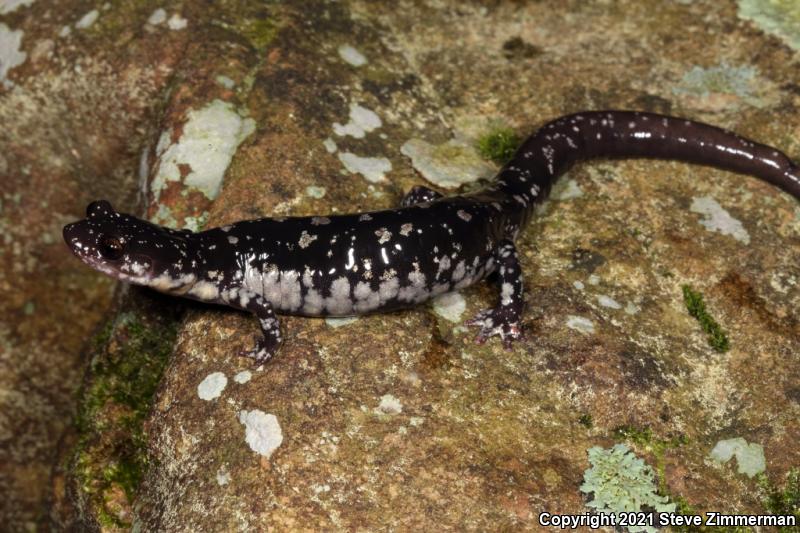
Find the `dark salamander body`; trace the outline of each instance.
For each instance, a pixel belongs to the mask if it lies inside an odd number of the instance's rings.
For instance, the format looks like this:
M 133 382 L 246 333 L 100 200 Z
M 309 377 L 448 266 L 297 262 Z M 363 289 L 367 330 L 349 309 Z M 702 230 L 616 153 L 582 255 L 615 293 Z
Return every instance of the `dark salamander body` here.
M 107 201 L 92 202 L 87 209 L 87 218 L 63 228 L 65 241 L 79 258 L 94 268 L 123 281 L 148 286 L 160 291 L 212 303 L 224 304 L 256 314 L 264 336 L 247 355 L 262 364 L 276 352 L 282 338 L 275 312 L 308 316 L 344 316 L 409 307 L 450 291 L 460 289 L 497 272 L 501 299 L 495 307 L 479 313 L 469 324 L 479 326 L 478 342 L 498 334 L 507 345 L 521 335 L 520 323 L 524 300 L 522 274 L 513 241 L 531 216 L 535 205 L 546 198 L 556 179 L 578 161 L 600 157 L 647 157 L 686 161 L 757 176 L 800 199 L 800 170 L 784 153 L 712 126 L 677 118 L 638 112 L 604 111 L 578 113 L 551 121 L 529 138 L 500 172 L 493 186 L 478 193 L 447 197 L 424 187 L 415 187 L 403 200 L 400 209 L 336 216 L 272 218 L 245 221 L 197 233 L 167 229 L 113 210 Z

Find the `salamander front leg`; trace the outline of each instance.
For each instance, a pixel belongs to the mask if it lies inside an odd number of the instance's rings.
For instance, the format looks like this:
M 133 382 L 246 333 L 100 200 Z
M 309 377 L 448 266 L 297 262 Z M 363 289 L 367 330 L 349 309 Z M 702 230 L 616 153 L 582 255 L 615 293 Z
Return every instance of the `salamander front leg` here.
M 500 336 L 506 349 L 510 349 L 513 341 L 522 338 L 521 319 L 524 305 L 522 272 L 518 260 L 516 249 L 512 241 L 504 240 L 499 245 L 495 253 L 495 257 L 500 286 L 500 302 L 496 307 L 482 311 L 472 319 L 465 323 L 469 326 L 478 326 L 480 330 L 475 340 L 480 344 L 484 343 L 488 338 L 496 335 Z
M 425 186 L 415 186 L 405 195 L 401 202 L 401 207 L 407 207 L 421 203 L 433 201 L 444 196 L 440 193 Z
M 254 360 L 257 365 L 265 364 L 277 352 L 282 340 L 278 319 L 273 310 L 271 304 L 260 295 L 243 289 L 239 289 L 228 296 L 225 303 L 233 307 L 255 314 L 259 321 L 263 336 L 255 339 L 257 343 L 253 349 L 240 351 L 240 355 Z

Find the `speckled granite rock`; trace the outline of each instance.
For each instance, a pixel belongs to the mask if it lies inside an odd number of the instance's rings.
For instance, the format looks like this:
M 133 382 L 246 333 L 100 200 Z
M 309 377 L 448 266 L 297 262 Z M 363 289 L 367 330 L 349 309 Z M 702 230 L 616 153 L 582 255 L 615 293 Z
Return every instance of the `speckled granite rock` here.
M 75 24 L 93 9 L 84 2 L 59 1 L 59 7 L 30 2 L 3 2 L 0 11 L 0 219 L 0 473 L 0 524 L 7 531 L 29 531 L 46 522 L 50 507 L 42 504 L 52 490 L 51 477 L 58 441 L 74 417 L 75 396 L 87 363 L 83 357 L 90 335 L 106 320 L 115 284 L 91 274 L 65 254 L 60 231 L 63 224 L 82 215 L 86 202 L 104 196 L 123 209 L 136 209 L 138 150 L 154 120 L 159 101 L 181 46 L 180 39 L 161 38 L 132 27 L 127 20 L 148 9 L 124 3 L 112 10 L 102 10 L 90 26 L 88 17 L 79 28 Z M 19 35 L 19 48 L 13 47 L 22 61 L 8 70 L 7 54 L 12 52 L 2 34 L 7 29 Z M 61 493 L 63 478 L 55 476 L 56 492 Z
M 150 468 L 112 524 L 90 515 L 83 522 L 113 530 L 131 524 L 143 531 L 334 529 L 538 529 L 539 511 L 584 513 L 587 497 L 579 489 L 588 466 L 587 449 L 624 441 L 655 470 L 661 493 L 683 509 L 763 512 L 763 489 L 732 465 L 715 462 L 710 455 L 719 442 L 745 442 L 758 464 L 763 450 L 767 479 L 779 486 L 790 469 L 800 465 L 800 360 L 800 205 L 769 186 L 740 176 L 676 163 L 630 161 L 587 164 L 573 170 L 518 242 L 527 274 L 527 338 L 508 353 L 493 341 L 479 348 L 458 321 L 489 305 L 496 293 L 485 285 L 434 306 L 347 321 L 284 318 L 287 341 L 277 359 L 259 370 L 236 356 L 258 330 L 254 319 L 239 313 L 190 306 L 145 427 Z M 758 2 L 580 2 L 566 9 L 550 3 L 289 2 L 263 8 L 247 2 L 189 9 L 152 5 L 134 9 L 140 19 L 113 27 L 147 51 L 152 35 L 169 36 L 158 76 L 173 75 L 170 85 L 154 83 L 145 100 L 163 107 L 157 121 L 151 113 L 129 119 L 148 134 L 139 139 L 151 218 L 183 226 L 215 225 L 255 216 L 354 211 L 395 206 L 404 190 L 423 181 L 401 148 L 414 138 L 427 143 L 425 169 L 442 168 L 435 156 L 469 144 L 499 123 L 526 134 L 545 119 L 586 108 L 635 108 L 679 114 L 721 124 L 800 156 L 800 96 L 790 24 L 775 22 L 780 1 L 758 13 Z M 682 286 L 688 284 L 704 294 L 708 309 L 728 333 L 731 349 L 716 353 L 683 303 Z M 56 75 L 37 69 L 31 59 L 10 70 L 8 98 Z M 209 174 L 195 158 L 194 143 L 211 136 L 220 148 Z M 35 3 L 4 17 L 10 27 L 36 33 Z M 97 40 L 117 8 L 112 6 L 87 28 Z M 114 151 L 91 149 L 80 159 L 108 165 Z M 74 28 L 72 38 L 92 57 L 95 44 Z M 72 264 L 87 283 L 108 283 Z M 125 123 L 119 120 L 102 128 L 111 134 Z M 83 336 L 99 313 L 74 332 Z M 73 297 L 69 305 L 89 305 L 87 299 Z M 63 211 L 77 214 L 82 198 Z M 67 256 L 53 244 L 55 262 Z M 21 144 L 22 129 L 7 142 Z

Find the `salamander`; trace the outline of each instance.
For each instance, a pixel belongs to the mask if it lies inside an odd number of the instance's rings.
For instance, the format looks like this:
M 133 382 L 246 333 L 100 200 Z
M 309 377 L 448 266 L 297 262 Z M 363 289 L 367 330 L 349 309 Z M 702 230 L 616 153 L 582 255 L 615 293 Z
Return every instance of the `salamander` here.
M 71 251 L 88 266 L 120 280 L 199 301 L 225 305 L 255 314 L 263 334 L 245 355 L 260 365 L 273 357 L 283 338 L 276 313 L 318 317 L 338 317 L 408 308 L 447 292 L 465 288 L 495 273 L 499 289 L 499 302 L 466 323 L 478 327 L 477 343 L 497 336 L 508 346 L 522 335 L 521 321 L 524 307 L 522 269 L 514 242 L 540 202 L 546 198 L 557 178 L 579 161 L 596 158 L 646 157 L 678 160 L 753 175 L 800 199 L 800 169 L 783 152 L 713 126 L 676 117 L 633 111 L 591 111 L 564 116 L 547 123 L 526 140 L 489 186 L 478 192 L 447 197 L 425 186 L 414 187 L 401 201 L 399 208 L 343 215 L 267 218 L 247 220 L 198 232 L 166 228 L 114 210 L 109 202 L 100 200 L 88 205 L 85 219 L 65 226 L 62 234 Z

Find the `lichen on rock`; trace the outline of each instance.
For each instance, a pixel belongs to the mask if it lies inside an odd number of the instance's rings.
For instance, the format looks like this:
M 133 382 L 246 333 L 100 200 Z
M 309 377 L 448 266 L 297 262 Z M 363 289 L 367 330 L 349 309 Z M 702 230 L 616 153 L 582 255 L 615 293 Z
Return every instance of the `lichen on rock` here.
M 668 497 L 659 495 L 652 468 L 639 458 L 623 444 L 617 444 L 608 450 L 596 446 L 589 449 L 588 454 L 592 467 L 584 473 L 584 480 L 579 490 L 592 498 L 586 505 L 599 512 L 617 514 L 631 512 L 639 512 L 651 508 L 658 512 L 675 512 L 676 504 L 670 503 Z M 653 533 L 657 530 L 653 526 L 629 525 L 628 530 L 635 533 L 641 531 Z

